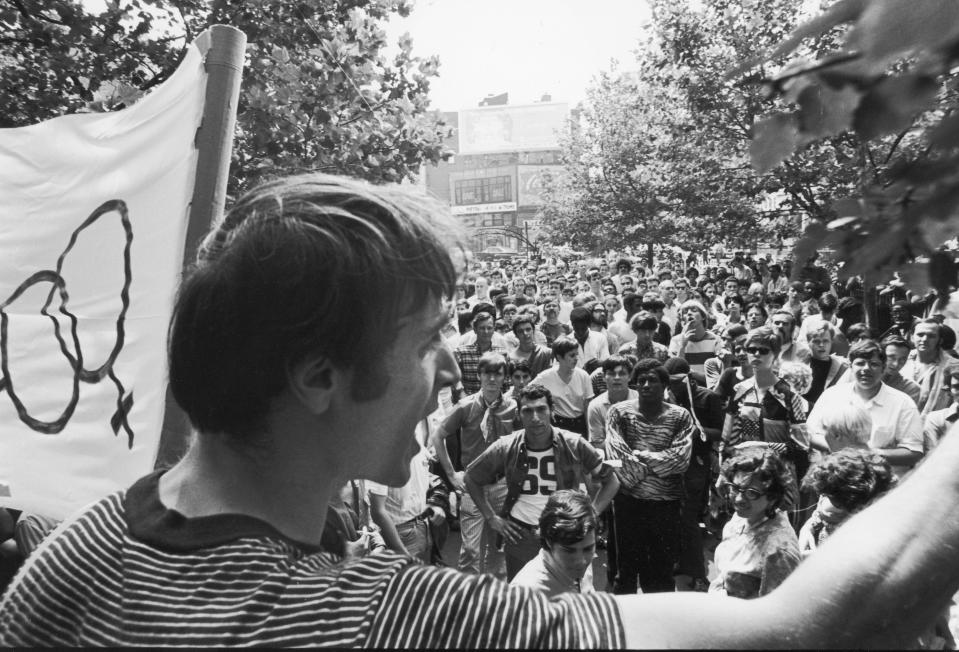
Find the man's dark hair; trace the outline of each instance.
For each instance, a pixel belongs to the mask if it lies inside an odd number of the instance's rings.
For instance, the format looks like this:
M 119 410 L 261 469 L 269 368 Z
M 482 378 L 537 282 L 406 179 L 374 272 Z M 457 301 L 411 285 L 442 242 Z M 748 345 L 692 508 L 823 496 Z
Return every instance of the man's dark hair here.
M 633 364 L 627 357 L 618 354 L 614 354 L 605 359 L 601 365 L 604 373 L 612 372 L 616 367 L 623 366 L 626 370 L 628 375 L 632 372 Z
M 554 340 L 551 346 L 551 350 L 554 358 L 558 359 L 566 355 L 571 352 L 579 349 L 579 344 L 573 338 L 566 336 L 560 336 Z
M 875 340 L 870 339 L 868 340 L 859 340 L 851 345 L 847 356 L 850 363 L 859 358 L 867 359 L 871 358 L 874 354 L 878 356 L 882 363 L 886 363 L 886 356 L 884 348 L 879 345 Z
M 589 496 L 579 490 L 563 489 L 551 494 L 540 516 L 539 525 L 541 547 L 548 551 L 553 544 L 572 545 L 579 543 L 591 533 L 597 531 L 598 519 Z
M 356 400 L 371 400 L 385 392 L 391 378 L 383 371 L 383 358 L 397 337 L 396 320 L 409 316 L 436 300 L 454 296 L 459 269 L 450 254 L 451 246 L 461 248 L 460 231 L 439 203 L 406 188 L 373 185 L 340 177 L 312 174 L 268 182 L 242 195 L 200 246 L 196 266 L 182 284 L 177 297 L 169 331 L 169 374 L 172 393 L 198 431 L 249 437 L 263 428 L 272 401 L 288 387 L 290 368 L 309 356 L 321 356 L 343 369 L 357 369 L 351 392 Z
M 652 298 L 642 302 L 641 309 L 653 312 L 664 310 L 666 306 L 664 301 L 660 299 L 656 298 Z
M 507 359 L 500 353 L 489 351 L 481 356 L 477 364 L 477 373 L 485 372 L 490 373 L 501 372 L 505 375 L 507 371 Z
M 471 321 L 471 327 L 475 328 L 478 325 L 486 321 L 490 320 L 494 320 L 494 325 L 495 323 L 494 316 L 487 312 L 479 312 L 474 315 Z
M 632 262 L 627 258 L 620 258 L 616 264 L 616 269 L 618 270 L 623 267 L 626 267 L 628 272 L 632 270 L 633 266 Z
M 895 346 L 909 350 L 912 350 L 912 345 L 904 338 L 896 334 L 892 334 L 882 339 L 881 344 L 884 351 L 887 346 Z
M 545 398 L 551 411 L 553 410 L 553 399 L 552 394 L 549 389 L 540 384 L 528 384 L 522 389 L 517 397 L 517 405 L 522 408 L 526 401 L 535 400 Z
M 574 326 L 579 325 L 588 325 L 591 323 L 592 319 L 591 311 L 587 308 L 583 306 L 579 306 L 572 309 L 569 318 L 570 324 Z
M 659 360 L 652 358 L 646 358 L 639 361 L 634 365 L 630 379 L 630 385 L 635 385 L 638 379 L 641 375 L 645 375 L 652 372 L 657 375 L 664 386 L 668 385 L 669 381 L 669 374 L 665 368 Z
M 820 310 L 822 312 L 831 314 L 835 312 L 838 306 L 838 298 L 833 294 L 828 292 L 823 294 L 818 298 L 817 303 Z
M 495 318 L 497 311 L 495 306 L 493 303 L 485 302 L 480 302 L 471 307 L 471 315 L 475 317 L 475 316 L 481 312 L 487 312 L 490 316 Z
M 528 360 L 510 360 L 508 371 L 508 375 L 511 376 L 518 371 L 525 371 L 527 374 L 532 375 L 532 371 Z
M 532 315 L 524 313 L 520 313 L 513 319 L 512 326 L 512 332 L 516 335 L 519 325 L 528 324 L 535 330 L 536 324 L 536 319 Z

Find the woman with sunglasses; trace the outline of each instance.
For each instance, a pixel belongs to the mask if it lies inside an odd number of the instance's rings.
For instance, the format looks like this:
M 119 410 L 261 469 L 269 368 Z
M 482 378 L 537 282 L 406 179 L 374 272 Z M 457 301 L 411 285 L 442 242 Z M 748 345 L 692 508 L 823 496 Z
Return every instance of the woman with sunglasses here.
M 746 336 L 747 364 L 753 369 L 753 376 L 735 385 L 732 396 L 728 403 L 720 451 L 721 458 L 727 457 L 731 448 L 744 442 L 762 442 L 781 456 L 793 478 L 787 488 L 785 507 L 792 509 L 798 504 L 797 464 L 804 469 L 806 465 L 803 459 L 808 459 L 809 441 L 805 426 L 807 415 L 807 404 L 789 385 L 776 375 L 776 361 L 781 349 L 781 339 L 772 327 L 765 326 L 751 331 Z M 794 519 L 797 529 L 801 524 L 800 514 L 794 514 Z
M 730 503 L 735 514 L 723 529 L 723 537 L 714 554 L 714 561 L 718 572 L 708 591 L 745 599 L 750 599 L 766 595 L 782 583 L 800 563 L 801 559 L 797 537 L 781 507 L 791 478 L 788 470 L 780 457 L 767 447 L 753 444 L 743 444 L 736 448 L 722 466 L 719 484 L 720 490 Z

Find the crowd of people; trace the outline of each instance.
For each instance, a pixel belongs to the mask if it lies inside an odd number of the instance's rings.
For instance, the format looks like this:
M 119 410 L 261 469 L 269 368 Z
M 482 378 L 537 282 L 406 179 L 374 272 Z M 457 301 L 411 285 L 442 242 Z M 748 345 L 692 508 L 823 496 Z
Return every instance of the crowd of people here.
M 838 647 L 952 645 L 943 615 L 959 585 L 956 556 L 959 443 L 951 432 L 959 407 L 959 366 L 954 355 L 955 333 L 920 301 L 890 302 L 889 322 L 866 326 L 854 283 L 839 287 L 811 260 L 796 269 L 735 256 L 726 268 L 645 269 L 634 258 L 460 266 L 461 234 L 445 209 L 410 188 L 369 185 L 317 174 L 266 183 L 239 199 L 206 239 L 177 296 L 168 346 L 171 391 L 196 432 L 188 452 L 171 469 L 161 468 L 39 535 L 0 604 L 0 646 L 149 645 L 319 645 L 361 647 Z M 721 528 L 713 578 L 707 577 L 702 539 L 705 525 Z M 604 541 L 609 559 L 606 591 L 595 591 L 591 562 Z M 454 517 L 463 541 L 455 564 L 441 553 Z
M 455 313 L 447 332 L 462 378 L 436 415 L 442 475 L 463 497 L 460 517 L 464 534 L 458 568 L 513 579 L 539 552 L 534 536 L 549 493 L 577 486 L 591 496 L 599 519 L 591 543 L 608 549 L 606 588 L 614 593 L 708 591 L 744 598 L 763 596 L 779 585 L 842 519 L 883 493 L 920 463 L 959 416 L 959 360 L 954 349 L 956 337 L 937 294 L 913 295 L 896 282 L 872 290 L 879 310 L 867 326 L 861 280 L 841 282 L 812 257 L 800 267 L 737 253 L 724 264 L 699 270 L 680 257 L 651 270 L 634 257 L 614 253 L 597 259 L 477 262 L 457 286 Z M 536 423 L 522 416 L 528 402 L 546 396 L 549 424 L 566 439 L 549 440 L 530 434 Z M 501 436 L 462 426 L 464 406 L 495 409 Z M 582 437 L 600 454 L 574 453 L 576 474 L 565 481 L 557 478 L 569 465 L 570 434 Z M 716 578 L 708 578 L 703 536 L 711 530 L 721 541 L 715 552 Z M 856 491 L 864 473 L 880 476 L 865 499 L 834 500 L 835 496 Z M 618 487 L 589 477 L 612 464 Z M 508 564 L 495 561 L 496 537 L 505 541 Z M 944 619 L 931 639 L 953 643 Z M 583 579 L 583 564 L 553 572 Z

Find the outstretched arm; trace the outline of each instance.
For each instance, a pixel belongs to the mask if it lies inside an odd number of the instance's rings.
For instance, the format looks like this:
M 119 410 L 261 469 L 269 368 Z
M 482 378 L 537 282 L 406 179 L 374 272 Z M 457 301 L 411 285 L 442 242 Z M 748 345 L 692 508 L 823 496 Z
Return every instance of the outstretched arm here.
M 725 600 L 690 592 L 620 597 L 628 647 L 760 647 L 773 648 L 872 647 L 895 648 L 908 646 L 919 632 L 934 621 L 959 587 L 959 477 L 959 428 L 954 428 L 912 476 L 874 505 L 851 518 L 770 595 L 754 600 Z

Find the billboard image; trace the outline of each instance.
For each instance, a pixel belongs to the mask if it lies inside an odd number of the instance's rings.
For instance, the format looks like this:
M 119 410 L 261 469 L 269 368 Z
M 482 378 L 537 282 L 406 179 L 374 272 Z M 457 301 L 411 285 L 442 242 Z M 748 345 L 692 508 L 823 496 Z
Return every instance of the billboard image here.
M 564 130 L 570 107 L 565 103 L 541 103 L 532 105 L 512 106 L 495 106 L 464 110 L 459 113 L 458 120 L 459 153 L 464 154 L 488 153 L 543 149 L 554 149 L 558 147 L 558 134 Z

